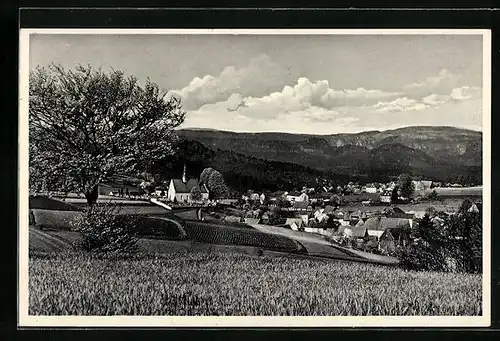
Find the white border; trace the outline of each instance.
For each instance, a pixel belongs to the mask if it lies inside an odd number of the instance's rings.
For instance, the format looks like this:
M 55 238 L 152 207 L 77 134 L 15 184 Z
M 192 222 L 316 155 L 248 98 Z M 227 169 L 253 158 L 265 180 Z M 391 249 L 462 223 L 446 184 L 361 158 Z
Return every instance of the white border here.
M 207 327 L 416 327 L 420 326 L 431 327 L 485 327 L 490 325 L 491 303 L 490 283 L 491 279 L 490 253 L 491 249 L 491 209 L 490 205 L 491 191 L 491 44 L 491 31 L 479 29 L 266 29 L 259 30 L 250 29 L 20 29 L 20 36 L 19 137 L 19 216 L 18 243 L 19 251 L 18 274 L 18 327 Z M 29 146 L 28 141 L 29 39 L 31 34 L 97 34 L 101 35 L 114 34 L 206 34 L 229 35 L 405 35 L 483 35 L 483 41 L 483 224 L 483 316 L 460 316 L 456 317 L 444 316 L 402 316 L 392 317 L 375 316 L 289 317 L 241 317 L 231 316 L 227 317 L 139 316 L 28 316 L 28 238 L 29 234 L 28 225 L 28 156 Z

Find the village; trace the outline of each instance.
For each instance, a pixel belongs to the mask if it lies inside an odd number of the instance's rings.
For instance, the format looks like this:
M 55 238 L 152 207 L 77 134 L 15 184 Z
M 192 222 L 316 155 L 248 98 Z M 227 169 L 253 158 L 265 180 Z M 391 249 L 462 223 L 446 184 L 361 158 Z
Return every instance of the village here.
M 329 242 L 364 251 L 384 255 L 393 255 L 398 245 L 405 246 L 414 223 L 415 219 L 422 218 L 426 213 L 431 215 L 432 222 L 438 225 L 443 224 L 442 214 L 453 215 L 453 210 L 434 210 L 430 205 L 430 201 L 437 199 L 436 188 L 460 188 L 461 184 L 445 184 L 428 180 L 411 180 L 411 197 L 404 197 L 397 181 L 385 183 L 370 183 L 361 185 L 355 182 L 334 186 L 325 184 L 316 188 L 304 187 L 300 190 L 270 192 L 266 191 L 258 192 L 250 189 L 239 196 L 235 194 L 213 198 L 207 185 L 195 178 L 187 178 L 185 165 L 182 177 L 171 179 L 167 186 L 157 186 L 148 194 L 142 193 L 141 197 L 166 208 L 193 208 L 190 218 L 225 224 L 266 228 L 270 226 L 282 229 L 281 233 L 310 233 L 321 236 Z M 470 211 L 479 212 L 482 203 L 476 202 L 470 207 Z M 407 210 L 402 209 L 418 203 L 429 203 L 415 209 Z M 112 192 L 106 194 L 116 196 L 125 194 Z

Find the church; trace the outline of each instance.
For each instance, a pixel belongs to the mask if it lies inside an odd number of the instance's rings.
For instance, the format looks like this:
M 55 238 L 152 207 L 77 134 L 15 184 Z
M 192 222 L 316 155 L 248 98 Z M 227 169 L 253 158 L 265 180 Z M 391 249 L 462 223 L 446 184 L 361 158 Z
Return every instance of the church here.
M 199 187 L 201 194 L 201 201 L 207 201 L 209 197 L 209 192 L 205 185 L 203 184 L 200 186 L 197 179 L 187 179 L 186 170 L 186 165 L 184 165 L 183 175 L 181 179 L 171 179 L 169 186 L 168 191 L 167 199 L 172 202 L 179 202 L 188 203 L 192 202 L 190 196 L 191 190 L 195 187 Z

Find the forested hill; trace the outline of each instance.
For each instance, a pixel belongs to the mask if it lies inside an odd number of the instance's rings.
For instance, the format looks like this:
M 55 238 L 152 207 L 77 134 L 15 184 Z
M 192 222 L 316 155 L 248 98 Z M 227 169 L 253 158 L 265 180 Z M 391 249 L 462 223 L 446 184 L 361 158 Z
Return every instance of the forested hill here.
M 352 134 L 315 135 L 276 133 L 240 133 L 212 130 L 208 131 L 200 130 L 179 130 L 178 134 L 188 139 L 197 141 L 212 149 L 228 150 L 261 158 L 303 164 L 315 168 L 330 167 L 329 163 L 324 165 L 324 157 L 336 158 L 340 156 L 347 156 L 344 149 L 337 148 L 355 146 L 371 149 L 390 144 L 399 144 L 423 152 L 433 158 L 447 161 L 451 164 L 459 163 L 474 166 L 482 166 L 482 132 L 448 127 L 422 127 L 416 126 L 384 131 L 370 131 Z
M 188 173 L 196 178 L 205 167 L 212 167 L 222 172 L 229 185 L 237 190 L 256 189 L 287 189 L 300 188 L 305 185 L 316 186 L 316 179 L 328 179 L 335 183 L 341 183 L 352 180 L 364 182 L 375 181 L 387 181 L 402 173 L 409 173 L 418 177 L 447 182 L 468 182 L 481 185 L 481 133 L 451 128 L 425 128 L 412 127 L 413 135 L 407 130 L 387 132 L 366 132 L 364 137 L 359 133 L 356 140 L 348 135 L 315 136 L 311 135 L 234 133 L 230 132 L 193 130 L 180 130 L 181 142 L 176 156 L 159 162 L 159 171 L 168 176 L 179 177 L 185 160 L 188 164 Z M 440 145 L 432 147 L 431 139 Z M 349 141 L 356 144 L 339 143 L 339 141 Z M 385 138 L 374 137 L 382 133 Z M 410 141 L 413 145 L 421 148 L 409 147 Z M 426 148 L 434 152 L 426 153 Z

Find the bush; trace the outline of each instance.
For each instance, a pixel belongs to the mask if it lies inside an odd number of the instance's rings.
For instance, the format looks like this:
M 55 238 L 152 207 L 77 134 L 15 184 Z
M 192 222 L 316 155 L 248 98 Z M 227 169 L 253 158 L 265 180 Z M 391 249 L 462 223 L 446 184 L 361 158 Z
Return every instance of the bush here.
M 82 240 L 78 243 L 80 248 L 86 251 L 93 252 L 132 252 L 136 251 L 137 243 L 137 235 L 133 232 L 138 222 L 138 217 L 130 215 L 118 215 L 120 206 L 109 204 L 104 205 L 93 205 L 86 210 L 81 218 L 76 221 L 74 225 L 74 229 L 82 234 Z

